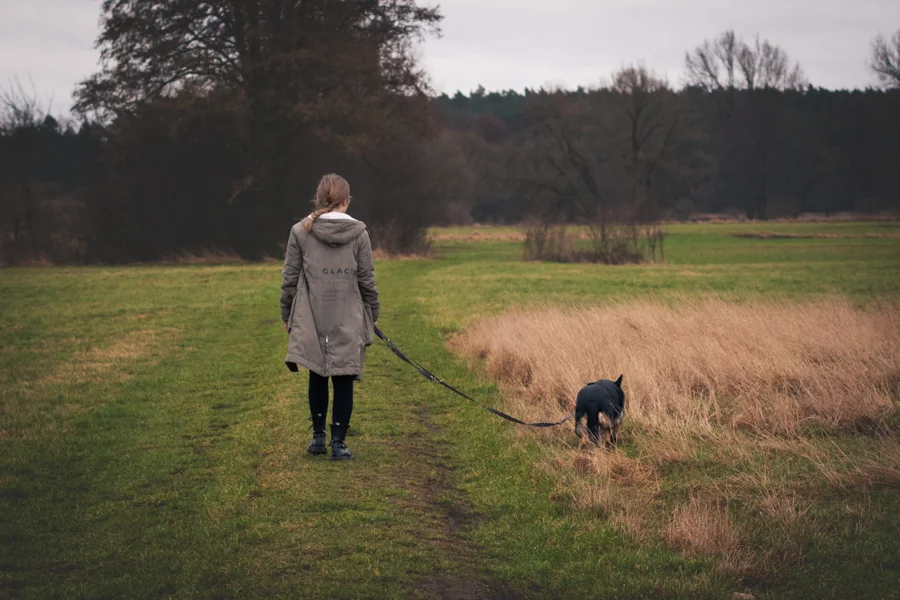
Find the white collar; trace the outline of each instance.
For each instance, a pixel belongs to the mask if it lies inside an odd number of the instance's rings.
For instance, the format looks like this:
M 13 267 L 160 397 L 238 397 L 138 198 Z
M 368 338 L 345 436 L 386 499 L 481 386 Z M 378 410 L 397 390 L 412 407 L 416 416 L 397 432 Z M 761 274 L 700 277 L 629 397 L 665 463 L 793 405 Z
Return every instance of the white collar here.
M 355 219 L 347 213 L 335 211 L 331 211 L 323 214 L 318 217 L 321 219 L 346 220 L 351 220 L 355 221 Z

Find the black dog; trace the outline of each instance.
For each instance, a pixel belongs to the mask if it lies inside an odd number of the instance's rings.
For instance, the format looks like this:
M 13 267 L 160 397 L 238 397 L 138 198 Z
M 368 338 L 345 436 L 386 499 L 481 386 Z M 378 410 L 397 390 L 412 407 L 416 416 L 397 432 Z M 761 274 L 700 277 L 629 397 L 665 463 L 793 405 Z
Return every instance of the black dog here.
M 624 415 L 625 395 L 621 387 L 622 375 L 616 381 L 602 380 L 588 384 L 580 390 L 577 396 L 575 414 L 575 431 L 579 438 L 579 449 L 584 441 L 582 420 L 586 420 L 588 437 L 595 445 L 599 445 L 602 439 L 606 445 L 614 445 L 617 441 L 618 430 Z

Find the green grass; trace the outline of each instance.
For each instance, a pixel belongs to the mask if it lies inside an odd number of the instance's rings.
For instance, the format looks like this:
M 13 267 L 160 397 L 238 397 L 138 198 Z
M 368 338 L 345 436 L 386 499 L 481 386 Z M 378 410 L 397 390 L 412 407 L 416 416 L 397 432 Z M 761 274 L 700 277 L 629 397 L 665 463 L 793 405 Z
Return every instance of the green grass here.
M 304 376 L 291 375 L 283 366 L 285 335 L 278 320 L 279 263 L 234 266 L 7 269 L 0 277 L 0 597 L 232 597 L 345 598 L 514 597 L 540 598 L 725 597 L 750 585 L 757 597 L 895 597 L 900 534 L 893 490 L 877 490 L 870 498 L 878 517 L 871 526 L 839 538 L 848 545 L 815 547 L 801 566 L 761 589 L 719 572 L 711 561 L 683 556 L 658 543 L 637 544 L 619 534 L 603 520 L 567 507 L 552 476 L 533 468 L 541 448 L 515 435 L 512 426 L 428 383 L 378 344 L 369 352 L 364 383 L 359 384 L 349 444 L 358 458 L 339 464 L 305 453 L 309 435 Z M 380 325 L 401 347 L 444 377 L 494 406 L 503 404 L 497 388 L 445 350 L 446 338 L 476 318 L 519 306 L 603 304 L 611 299 L 652 297 L 679 299 L 712 294 L 739 301 L 764 297 L 792 299 L 840 292 L 863 303 L 897 297 L 900 287 L 900 240 L 887 238 L 753 239 L 728 236 L 740 225 L 670 227 L 665 264 L 619 267 L 522 263 L 520 244 L 503 242 L 437 242 L 435 260 L 386 262 L 376 265 L 384 309 Z M 751 232 L 783 227 L 856 234 L 898 230 L 898 224 L 746 224 Z
M 739 301 L 763 298 L 805 298 L 830 294 L 846 294 L 861 301 L 900 294 L 900 238 L 757 239 L 733 237 L 730 232 L 770 230 L 799 231 L 834 233 L 900 231 L 898 223 L 853 223 L 797 223 L 702 225 L 674 225 L 666 228 L 665 263 L 616 266 L 581 264 L 523 263 L 521 242 L 470 242 L 438 241 L 435 246 L 442 268 L 431 269 L 417 293 L 421 303 L 430 305 L 429 319 L 440 327 L 455 329 L 466 325 L 475 318 L 519 306 L 537 306 L 567 304 L 598 304 L 614 299 L 678 298 L 703 294 Z M 452 230 L 467 233 L 465 227 Z

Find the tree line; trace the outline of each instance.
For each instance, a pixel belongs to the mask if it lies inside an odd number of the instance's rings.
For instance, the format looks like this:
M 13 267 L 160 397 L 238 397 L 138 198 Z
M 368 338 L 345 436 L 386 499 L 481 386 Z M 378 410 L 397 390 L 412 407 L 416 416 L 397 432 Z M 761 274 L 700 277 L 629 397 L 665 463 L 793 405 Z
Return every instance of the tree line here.
M 229 251 L 251 259 L 278 254 L 291 224 L 306 214 L 316 181 L 324 172 L 340 172 L 351 182 L 355 214 L 368 222 L 375 245 L 388 251 L 414 252 L 425 248 L 428 225 L 485 222 L 538 224 L 537 232 L 572 223 L 587 225 L 593 244 L 591 260 L 627 260 L 627 239 L 654 247 L 657 221 L 702 212 L 733 212 L 759 220 L 808 212 L 900 210 L 900 33 L 873 41 L 871 68 L 881 87 L 839 92 L 814 87 L 782 49 L 764 39 L 745 40 L 728 31 L 685 53 L 686 86 L 677 89 L 647 66 L 636 64 L 618 69 L 596 88 L 526 90 L 433 96 L 412 51 L 413 42 L 438 31 L 442 15 L 411 0 L 348 3 L 264 0 L 108 0 L 102 5 L 101 69 L 78 86 L 73 119 L 54 118 L 20 85 L 0 94 L 0 261 L 11 263 L 44 258 L 57 262 L 151 261 L 184 252 Z

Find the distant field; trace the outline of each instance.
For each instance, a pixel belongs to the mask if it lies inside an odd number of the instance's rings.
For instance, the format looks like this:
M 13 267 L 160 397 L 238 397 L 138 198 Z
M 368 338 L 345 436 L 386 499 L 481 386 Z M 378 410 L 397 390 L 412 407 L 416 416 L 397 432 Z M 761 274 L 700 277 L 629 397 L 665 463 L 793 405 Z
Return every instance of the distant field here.
M 380 345 L 372 347 L 358 394 L 349 444 L 358 458 L 346 465 L 309 457 L 304 375 L 291 376 L 282 365 L 285 338 L 278 319 L 279 264 L 5 269 L 0 275 L 0 597 L 599 598 L 726 598 L 739 591 L 759 598 L 900 597 L 900 517 L 895 509 L 899 484 L 890 453 L 897 443 L 897 396 L 866 409 L 867 422 L 840 432 L 826 421 L 801 424 L 797 434 L 768 435 L 724 425 L 713 435 L 664 436 L 665 411 L 626 421 L 622 449 L 615 453 L 575 453 L 572 433 L 519 430 L 421 378 Z M 377 262 L 384 312 L 379 324 L 404 350 L 483 402 L 527 413 L 544 410 L 515 377 L 498 386 L 499 372 L 449 343 L 503 318 L 527 316 L 512 326 L 535 335 L 548 362 L 562 359 L 561 349 L 592 333 L 564 324 L 541 328 L 544 310 L 611 318 L 613 309 L 649 302 L 642 328 L 668 317 L 667 306 L 786 307 L 817 301 L 866 314 L 887 314 L 900 298 L 900 222 L 685 225 L 667 226 L 666 263 L 613 267 L 522 262 L 518 230 L 458 228 L 434 231 L 434 259 Z M 759 527 L 755 509 L 774 516 L 772 528 Z M 667 339 L 658 358 L 681 351 Z M 737 237 L 770 232 L 810 237 Z
M 831 222 L 825 223 L 774 223 L 763 226 L 757 223 L 712 225 L 676 225 L 666 226 L 665 263 L 617 266 L 522 262 L 522 243 L 491 240 L 490 233 L 481 233 L 481 241 L 453 241 L 452 236 L 468 233 L 476 228 L 453 228 L 434 230 L 435 250 L 445 268 L 435 269 L 418 292 L 423 301 L 433 302 L 432 320 L 441 327 L 459 328 L 480 315 L 493 314 L 514 306 L 554 306 L 586 303 L 592 305 L 615 299 L 675 298 L 700 294 L 736 300 L 767 298 L 802 298 L 832 294 L 848 295 L 859 302 L 884 295 L 900 295 L 900 239 L 863 237 L 872 234 L 900 235 L 900 222 Z M 733 234 L 773 229 L 784 232 L 859 234 L 857 238 L 743 238 Z M 503 227 L 496 230 L 507 236 L 519 228 Z
M 900 221 L 821 221 L 817 222 L 789 221 L 710 223 L 675 223 L 662 225 L 668 234 L 677 236 L 690 235 L 731 235 L 752 232 L 771 232 L 804 236 L 877 237 L 900 238 Z M 518 226 L 475 226 L 434 227 L 430 231 L 432 238 L 437 241 L 516 241 L 524 239 L 525 228 Z M 587 228 L 580 226 L 572 226 L 571 230 L 587 236 Z

